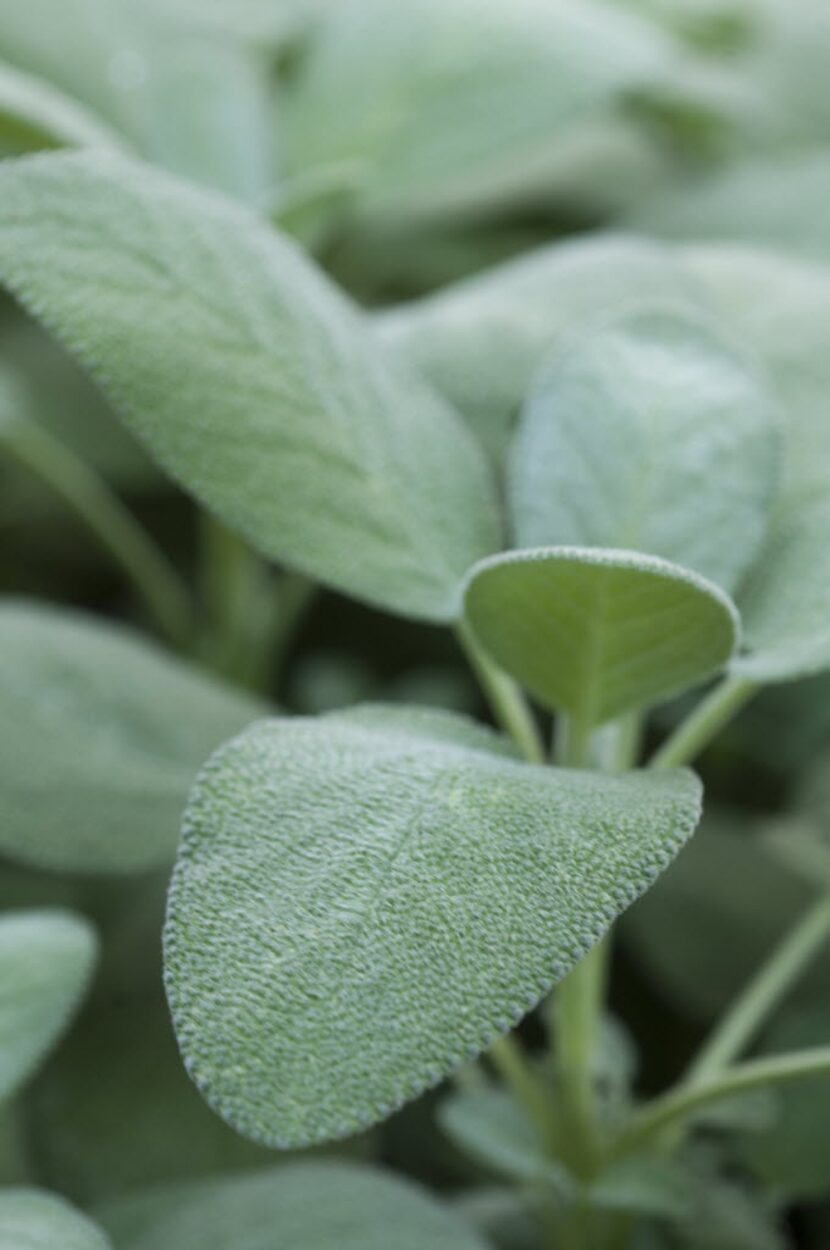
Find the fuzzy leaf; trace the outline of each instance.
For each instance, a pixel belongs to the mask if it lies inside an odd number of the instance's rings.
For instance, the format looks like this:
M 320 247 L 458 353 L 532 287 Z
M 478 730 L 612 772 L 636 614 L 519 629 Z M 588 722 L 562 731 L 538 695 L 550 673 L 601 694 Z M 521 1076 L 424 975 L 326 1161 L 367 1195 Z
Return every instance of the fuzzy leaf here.
M 289 242 L 231 203 L 133 163 L 87 153 L 33 157 L 0 171 L 0 273 L 25 305 L 32 309 L 96 377 L 130 426 L 170 473 L 260 550 L 369 602 L 415 616 L 445 621 L 456 614 L 458 583 L 469 564 L 498 545 L 497 511 L 482 458 L 456 414 L 393 362 L 386 362 L 356 311 Z
M 331 5 L 285 97 L 286 165 L 290 173 L 338 167 L 349 161 L 356 169 L 357 202 L 362 209 L 406 214 L 473 207 L 539 185 L 548 173 L 546 165 L 564 129 L 595 114 L 625 90 L 663 71 L 674 49 L 651 24 L 600 0 L 558 0 L 555 5 L 526 0 L 488 6 L 485 18 L 478 0 L 397 0 L 391 11 L 385 0 L 352 0 Z
M 96 953 L 95 937 L 88 924 L 76 914 L 55 910 L 6 913 L 0 916 L 0 1099 L 5 1098 L 28 1078 L 66 1027 L 89 982 Z
M 617 914 L 648 886 L 692 831 L 698 817 L 699 785 L 690 773 L 612 778 L 527 765 L 483 748 L 479 726 L 430 739 L 419 719 L 414 733 L 392 723 L 360 725 L 335 716 L 321 720 L 263 721 L 217 752 L 197 780 L 186 815 L 184 838 L 171 888 L 166 933 L 166 979 L 176 1032 L 190 1073 L 212 1106 L 241 1132 L 267 1144 L 289 1147 L 347 1135 L 385 1116 L 475 1055 L 514 1024 L 596 942 Z
M 691 306 L 645 305 L 636 311 L 594 324 L 562 341 L 538 374 L 515 441 L 512 461 L 511 502 L 519 547 L 554 545 L 623 548 L 651 553 L 695 570 L 730 591 L 756 554 L 763 538 L 778 465 L 778 420 L 764 385 L 753 368 Z
M 110 1243 L 101 1230 L 57 1195 L 34 1189 L 7 1189 L 0 1192 L 0 1250 L 66 1250 L 111 1250 Z
M 303 1164 L 185 1187 L 161 1189 L 121 1199 L 102 1208 L 99 1216 L 120 1250 L 250 1250 L 274 1250 L 278 1246 L 293 1250 L 418 1250 L 485 1250 L 484 1244 L 459 1216 L 433 1199 L 418 1186 L 381 1171 L 335 1163 L 329 1164 Z
M 699 576 L 661 559 L 632 552 L 560 547 L 508 553 L 482 562 L 470 572 L 465 594 L 465 614 L 477 640 L 499 665 L 546 705 L 569 714 L 586 730 L 630 711 L 652 705 L 712 676 L 728 662 L 735 645 L 738 628 L 737 613 L 725 594 Z
M 72 98 L 65 95 L 47 82 L 20 71 L 0 61 L 0 152 L 12 155 L 41 148 L 72 146 L 88 146 L 120 149 L 124 141 L 102 121 Z
M 78 613 L 22 601 L 0 602 L 0 645 L 5 661 L 0 678 L 0 708 L 3 730 L 0 757 L 0 851 L 13 859 L 51 869 L 88 872 L 138 871 L 170 862 L 175 855 L 180 815 L 188 789 L 203 760 L 219 743 L 262 714 L 266 705 L 171 657 L 129 631 Z

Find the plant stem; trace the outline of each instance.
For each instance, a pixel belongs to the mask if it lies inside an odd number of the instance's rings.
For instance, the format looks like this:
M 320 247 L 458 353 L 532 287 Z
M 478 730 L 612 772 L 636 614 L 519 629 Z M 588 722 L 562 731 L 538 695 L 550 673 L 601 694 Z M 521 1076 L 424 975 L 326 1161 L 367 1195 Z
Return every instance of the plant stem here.
M 592 949 L 555 989 L 553 1003 L 553 1017 L 556 1028 L 556 1067 L 564 1110 L 564 1139 L 560 1144 L 560 1150 L 577 1176 L 590 1179 L 598 1160 L 600 1132 L 595 1092 L 593 1064 L 606 990 L 608 960 L 606 942 L 602 941 Z
M 757 690 L 756 684 L 740 678 L 726 677 L 710 693 L 675 730 L 653 756 L 649 763 L 650 769 L 665 770 L 687 764 L 693 760 L 737 713 Z
M 609 1155 L 613 1159 L 635 1153 L 674 1124 L 687 1118 L 700 1107 L 761 1087 L 819 1076 L 830 1076 L 830 1046 L 826 1046 L 754 1060 L 726 1069 L 719 1076 L 693 1086 L 683 1084 L 645 1106 L 618 1137 Z
M 163 633 L 176 647 L 186 647 L 190 641 L 194 612 L 189 593 L 174 567 L 147 532 L 98 474 L 44 428 L 33 421 L 20 420 L 3 431 L 2 444 L 18 461 L 48 485 L 82 520 L 128 577 Z
M 750 981 L 705 1043 L 684 1078 L 683 1085 L 688 1088 L 703 1085 L 733 1061 L 747 1046 L 772 1011 L 776 1008 L 799 975 L 830 935 L 830 895 L 823 895 L 804 915 L 789 932 L 767 961 Z
M 545 751 L 535 719 L 522 692 L 515 682 L 493 663 L 479 647 L 467 626 L 462 622 L 458 628 L 458 636 L 471 665 L 479 680 L 496 718 L 513 739 L 526 759 L 531 763 L 542 764 L 546 762 Z
M 536 1126 L 545 1145 L 550 1145 L 551 1127 L 550 1109 L 547 1103 L 546 1092 L 527 1061 L 523 1050 L 511 1034 L 495 1040 L 486 1053 L 519 1104 L 524 1107 L 529 1117 Z

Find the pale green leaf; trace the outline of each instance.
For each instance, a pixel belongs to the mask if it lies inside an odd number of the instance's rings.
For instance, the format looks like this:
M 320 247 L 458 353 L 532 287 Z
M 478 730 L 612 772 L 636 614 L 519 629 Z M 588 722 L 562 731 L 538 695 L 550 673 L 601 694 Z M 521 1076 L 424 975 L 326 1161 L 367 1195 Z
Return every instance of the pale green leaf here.
M 121 1199 L 102 1208 L 99 1215 L 120 1250 L 253 1250 L 356 1250 L 485 1250 L 485 1245 L 459 1216 L 412 1183 L 382 1171 L 336 1163 L 302 1164 L 189 1187 L 163 1189 Z
M 459 581 L 469 564 L 498 545 L 498 519 L 490 483 L 476 445 L 453 411 L 381 352 L 354 309 L 288 241 L 229 202 L 132 163 L 89 154 L 32 157 L 0 170 L 0 271 L 12 289 L 89 368 L 132 428 L 173 475 L 258 549 L 360 598 L 414 616 L 443 620 L 455 616 Z
M 109 1241 L 101 1230 L 57 1195 L 34 1189 L 8 1189 L 0 1191 L 0 1250 L 94 1250 L 111 1250 Z
M 120 136 L 86 108 L 48 83 L 0 61 L 0 153 L 12 155 L 37 149 L 68 146 L 122 148 L 124 144 Z
M 284 115 L 287 172 L 356 163 L 363 167 L 356 198 L 359 209 L 404 213 L 467 208 L 535 188 L 548 177 L 548 160 L 566 128 L 594 115 L 628 88 L 650 79 L 672 61 L 674 48 L 655 27 L 600 0 L 514 0 L 482 7 L 479 0 L 397 0 L 392 9 L 385 0 L 350 0 L 332 5 L 286 93 Z
M 173 658 L 128 630 L 85 615 L 17 599 L 0 603 L 0 645 L 5 661 L 0 678 L 0 708 L 3 727 L 0 755 L 0 852 L 25 863 L 66 871 L 139 871 L 172 861 L 177 843 L 180 815 L 189 786 L 204 759 L 222 741 L 262 714 L 266 705 Z
M 618 548 L 647 552 L 693 569 L 730 591 L 756 554 L 763 537 L 778 464 L 778 418 L 764 384 L 753 367 L 692 306 L 644 305 L 629 314 L 596 322 L 566 338 L 544 364 L 535 381 L 514 443 L 510 491 L 517 545 L 527 548 L 549 545 Z
M 472 1057 L 515 1023 L 596 942 L 615 916 L 649 885 L 692 831 L 698 817 L 699 785 L 689 773 L 604 777 L 527 765 L 482 748 L 479 727 L 430 740 L 421 721 L 411 733 L 400 723 L 359 724 L 336 716 L 321 720 L 263 721 L 220 750 L 205 767 L 192 793 L 170 896 L 166 934 L 166 979 L 177 1035 L 190 1073 L 212 1106 L 240 1131 L 265 1143 L 286 1147 L 347 1135 L 383 1117 Z
M 570 1178 L 546 1150 L 537 1128 L 511 1094 L 505 1089 L 485 1084 L 481 1089 L 457 1091 L 444 1100 L 439 1107 L 438 1118 L 441 1127 L 459 1150 L 494 1173 L 518 1183 L 543 1182 L 567 1192 Z
M 648 1215 L 669 1219 L 678 1219 L 687 1214 L 691 1205 L 689 1176 L 682 1164 L 674 1159 L 651 1156 L 634 1156 L 611 1164 L 601 1172 L 588 1189 L 589 1201 L 598 1208 L 631 1214 Z
M 54 910 L 6 912 L 0 918 L 0 1098 L 5 1098 L 29 1077 L 67 1026 L 90 981 L 96 950 L 96 940 L 87 922 L 72 913 Z
M 554 547 L 508 553 L 483 561 L 470 572 L 465 591 L 465 616 L 478 642 L 497 664 L 546 705 L 568 714 L 585 730 L 633 710 L 655 704 L 712 676 L 727 664 L 737 641 L 738 621 L 734 607 L 722 591 L 696 574 L 658 558 L 633 552 L 585 548 Z

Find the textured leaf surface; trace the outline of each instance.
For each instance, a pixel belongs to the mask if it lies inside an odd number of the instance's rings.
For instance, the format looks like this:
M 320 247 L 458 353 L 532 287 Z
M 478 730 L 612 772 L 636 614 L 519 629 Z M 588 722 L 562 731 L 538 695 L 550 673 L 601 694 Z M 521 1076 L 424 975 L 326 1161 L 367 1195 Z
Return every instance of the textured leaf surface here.
M 102 1231 L 58 1196 L 34 1189 L 12 1189 L 0 1191 L 0 1250 L 66 1250 L 111 1250 L 109 1242 Z
M 190 783 L 204 760 L 219 743 L 262 714 L 265 705 L 172 658 L 129 631 L 81 614 L 15 600 L 0 603 L 0 648 L 5 659 L 0 680 L 0 708 L 3 727 L 0 755 L 0 850 L 8 856 L 38 866 L 71 871 L 138 871 L 173 860 L 181 813 Z
M 749 362 L 733 349 L 692 307 L 647 305 L 636 312 L 601 322 L 571 336 L 555 351 L 538 374 L 517 435 L 512 457 L 511 498 L 517 545 L 528 548 L 549 545 L 619 548 L 648 552 L 693 569 L 731 590 L 761 545 L 778 465 L 778 418 L 763 382 Z
M 287 169 L 328 168 L 353 163 L 360 207 L 406 212 L 463 207 L 538 183 L 563 128 L 598 111 L 622 91 L 662 71 L 673 50 L 654 27 L 612 5 L 593 0 L 559 0 L 554 6 L 534 0 L 488 5 L 484 13 L 478 0 L 398 0 L 392 10 L 384 0 L 347 0 L 332 5 L 286 98 Z
M 545 704 L 569 714 L 585 729 L 664 699 L 706 679 L 725 666 L 735 648 L 738 626 L 735 610 L 724 593 L 697 575 L 661 559 L 632 552 L 563 547 L 514 552 L 488 559 L 472 570 L 465 592 L 465 616 L 476 637 L 495 662 Z
M 261 722 L 216 753 L 197 781 L 186 815 L 184 841 L 171 888 L 166 933 L 166 978 L 175 1026 L 188 1069 L 212 1106 L 242 1133 L 282 1148 L 345 1135 L 383 1117 L 469 1059 L 515 1023 L 596 941 L 618 912 L 646 888 L 691 832 L 697 820 L 700 787 L 689 773 L 614 779 L 526 765 L 482 748 L 479 727 L 429 741 L 422 728 L 361 725 L 337 718 Z
M 472 562 L 498 545 L 497 513 L 485 467 L 474 441 L 454 412 L 393 362 L 386 362 L 355 310 L 290 243 L 234 205 L 136 164 L 91 153 L 33 157 L 0 172 L 0 271 L 12 289 L 98 379 L 127 422 L 168 470 L 260 550 L 360 598 L 415 616 L 448 620 L 456 612 L 458 581 Z
M 28 1077 L 66 1027 L 90 979 L 96 948 L 94 935 L 85 921 L 69 912 L 43 910 L 7 913 L 0 917 L 0 1098 L 5 1098 Z
M 161 1190 L 120 1200 L 101 1209 L 101 1218 L 120 1250 L 248 1250 L 380 1250 L 485 1250 L 484 1244 L 457 1214 L 439 1204 L 415 1185 L 384 1172 L 340 1164 L 303 1164 L 204 1185 Z

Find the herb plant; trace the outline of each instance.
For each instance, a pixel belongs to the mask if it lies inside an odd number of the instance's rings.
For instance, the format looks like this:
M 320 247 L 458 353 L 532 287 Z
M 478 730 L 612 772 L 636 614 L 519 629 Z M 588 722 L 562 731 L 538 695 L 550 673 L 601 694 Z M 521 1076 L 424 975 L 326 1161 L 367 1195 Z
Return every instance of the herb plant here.
M 0 897 L 0 1247 L 135 1250 L 759 1250 L 824 1244 L 830 1137 L 828 678 L 830 667 L 830 256 L 770 189 L 787 162 L 823 187 L 830 109 L 803 94 L 811 48 L 830 48 L 830 26 L 813 4 L 563 0 L 334 1 L 44 0 L 0 11 L 0 437 L 5 595 L 0 604 Z

